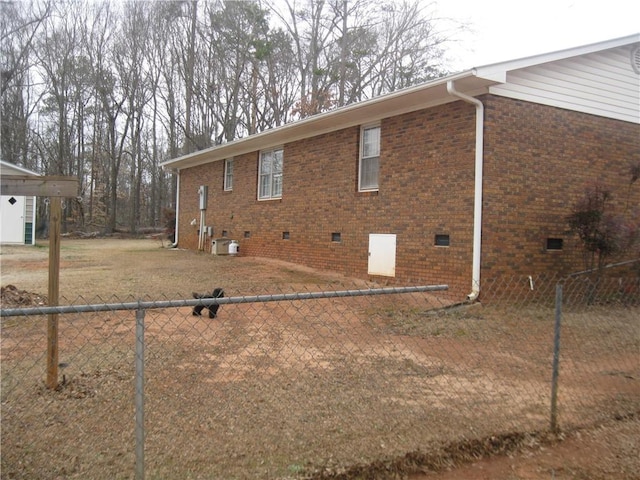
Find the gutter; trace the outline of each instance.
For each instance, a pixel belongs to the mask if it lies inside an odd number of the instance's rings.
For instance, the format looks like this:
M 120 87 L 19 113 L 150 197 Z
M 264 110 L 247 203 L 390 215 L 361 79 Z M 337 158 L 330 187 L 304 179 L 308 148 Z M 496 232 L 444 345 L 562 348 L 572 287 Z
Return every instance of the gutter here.
M 482 218 L 483 178 L 483 162 L 484 150 L 483 146 L 484 130 L 484 106 L 480 100 L 457 91 L 455 88 L 453 80 L 447 81 L 447 92 L 451 95 L 476 106 L 476 123 L 475 164 L 474 216 L 473 239 L 472 280 L 472 288 L 471 293 L 467 295 L 467 300 L 471 302 L 475 301 L 478 297 L 480 293 L 481 240 Z

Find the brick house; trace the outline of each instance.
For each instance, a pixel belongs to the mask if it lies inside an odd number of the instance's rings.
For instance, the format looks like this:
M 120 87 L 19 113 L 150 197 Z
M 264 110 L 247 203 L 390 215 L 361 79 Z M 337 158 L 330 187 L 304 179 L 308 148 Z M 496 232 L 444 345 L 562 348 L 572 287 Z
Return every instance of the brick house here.
M 600 181 L 613 189 L 617 203 L 640 206 L 640 187 L 629 188 L 631 164 L 640 162 L 640 34 L 595 44 L 477 68 L 315 116 L 163 163 L 178 172 L 177 244 L 182 248 L 211 251 L 211 240 L 222 237 L 239 241 L 241 255 L 270 257 L 392 284 L 449 284 L 452 296 L 476 298 L 480 290 L 481 280 L 506 275 L 566 274 L 583 268 L 578 241 L 567 232 L 566 215 L 588 185 Z M 207 186 L 206 211 L 201 211 L 199 186 Z

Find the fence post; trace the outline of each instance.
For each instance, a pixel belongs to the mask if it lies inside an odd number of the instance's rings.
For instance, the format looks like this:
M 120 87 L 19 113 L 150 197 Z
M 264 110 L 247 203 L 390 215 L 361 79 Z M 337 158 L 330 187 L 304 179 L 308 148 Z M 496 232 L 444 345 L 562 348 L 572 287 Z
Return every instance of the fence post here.
M 59 275 L 60 253 L 60 234 L 62 210 L 60 197 L 55 196 L 50 198 L 50 221 L 49 244 L 48 300 L 49 306 L 59 306 Z M 59 353 L 58 332 L 59 320 L 58 313 L 51 313 L 48 315 L 47 338 L 47 369 L 46 386 L 50 389 L 56 389 L 58 386 L 58 371 Z
M 552 432 L 557 433 L 559 429 L 557 421 L 557 404 L 558 388 L 559 366 L 560 342 L 561 319 L 562 315 L 563 287 L 559 282 L 556 286 L 555 309 L 554 341 L 553 352 L 552 382 L 551 391 L 551 408 L 550 427 Z
M 135 432 L 136 444 L 135 448 L 136 454 L 136 463 L 135 480 L 144 480 L 144 439 L 145 435 L 144 428 L 144 337 L 145 323 L 144 325 L 145 310 L 139 308 L 136 312 L 136 336 L 135 359 Z

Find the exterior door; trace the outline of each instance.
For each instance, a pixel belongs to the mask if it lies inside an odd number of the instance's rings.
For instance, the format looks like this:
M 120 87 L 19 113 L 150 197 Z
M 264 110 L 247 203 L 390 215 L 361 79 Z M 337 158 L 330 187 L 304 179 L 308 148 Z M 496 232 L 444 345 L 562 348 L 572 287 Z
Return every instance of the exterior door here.
M 395 277 L 396 252 L 396 234 L 369 234 L 369 241 L 368 264 L 368 274 Z
M 24 234 L 25 196 L 11 196 L 7 195 L 0 197 L 0 242 L 6 243 L 24 244 L 25 240 Z

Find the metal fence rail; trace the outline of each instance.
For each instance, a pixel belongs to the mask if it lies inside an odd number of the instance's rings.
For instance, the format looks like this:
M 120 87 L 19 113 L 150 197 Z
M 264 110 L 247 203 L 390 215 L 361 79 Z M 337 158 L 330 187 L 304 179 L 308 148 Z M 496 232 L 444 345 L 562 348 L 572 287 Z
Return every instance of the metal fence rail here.
M 123 310 L 134 310 L 161 309 L 175 307 L 185 307 L 235 304 L 277 302 L 316 299 L 384 295 L 404 293 L 431 292 L 447 290 L 449 286 L 443 285 L 427 286 L 395 287 L 325 291 L 243 296 L 233 297 L 169 300 L 140 301 L 132 302 L 92 304 L 82 305 L 50 306 L 16 308 L 7 308 L 0 310 L 0 317 L 58 314 L 99 312 Z
M 329 290 L 195 300 L 130 301 L 2 310 L 2 472 L 9 478 L 317 478 L 414 454 L 427 454 L 454 442 L 585 426 L 606 418 L 640 411 L 640 367 L 637 356 L 640 345 L 640 289 L 637 281 L 611 280 L 599 285 L 595 297 L 592 286 L 580 279 L 565 280 L 526 277 L 497 280 L 484 286 L 482 305 L 450 305 L 441 293 L 446 286 Z M 55 390 L 45 388 L 47 330 L 44 314 L 59 313 L 60 383 Z M 217 318 L 192 315 L 193 306 L 220 304 Z

